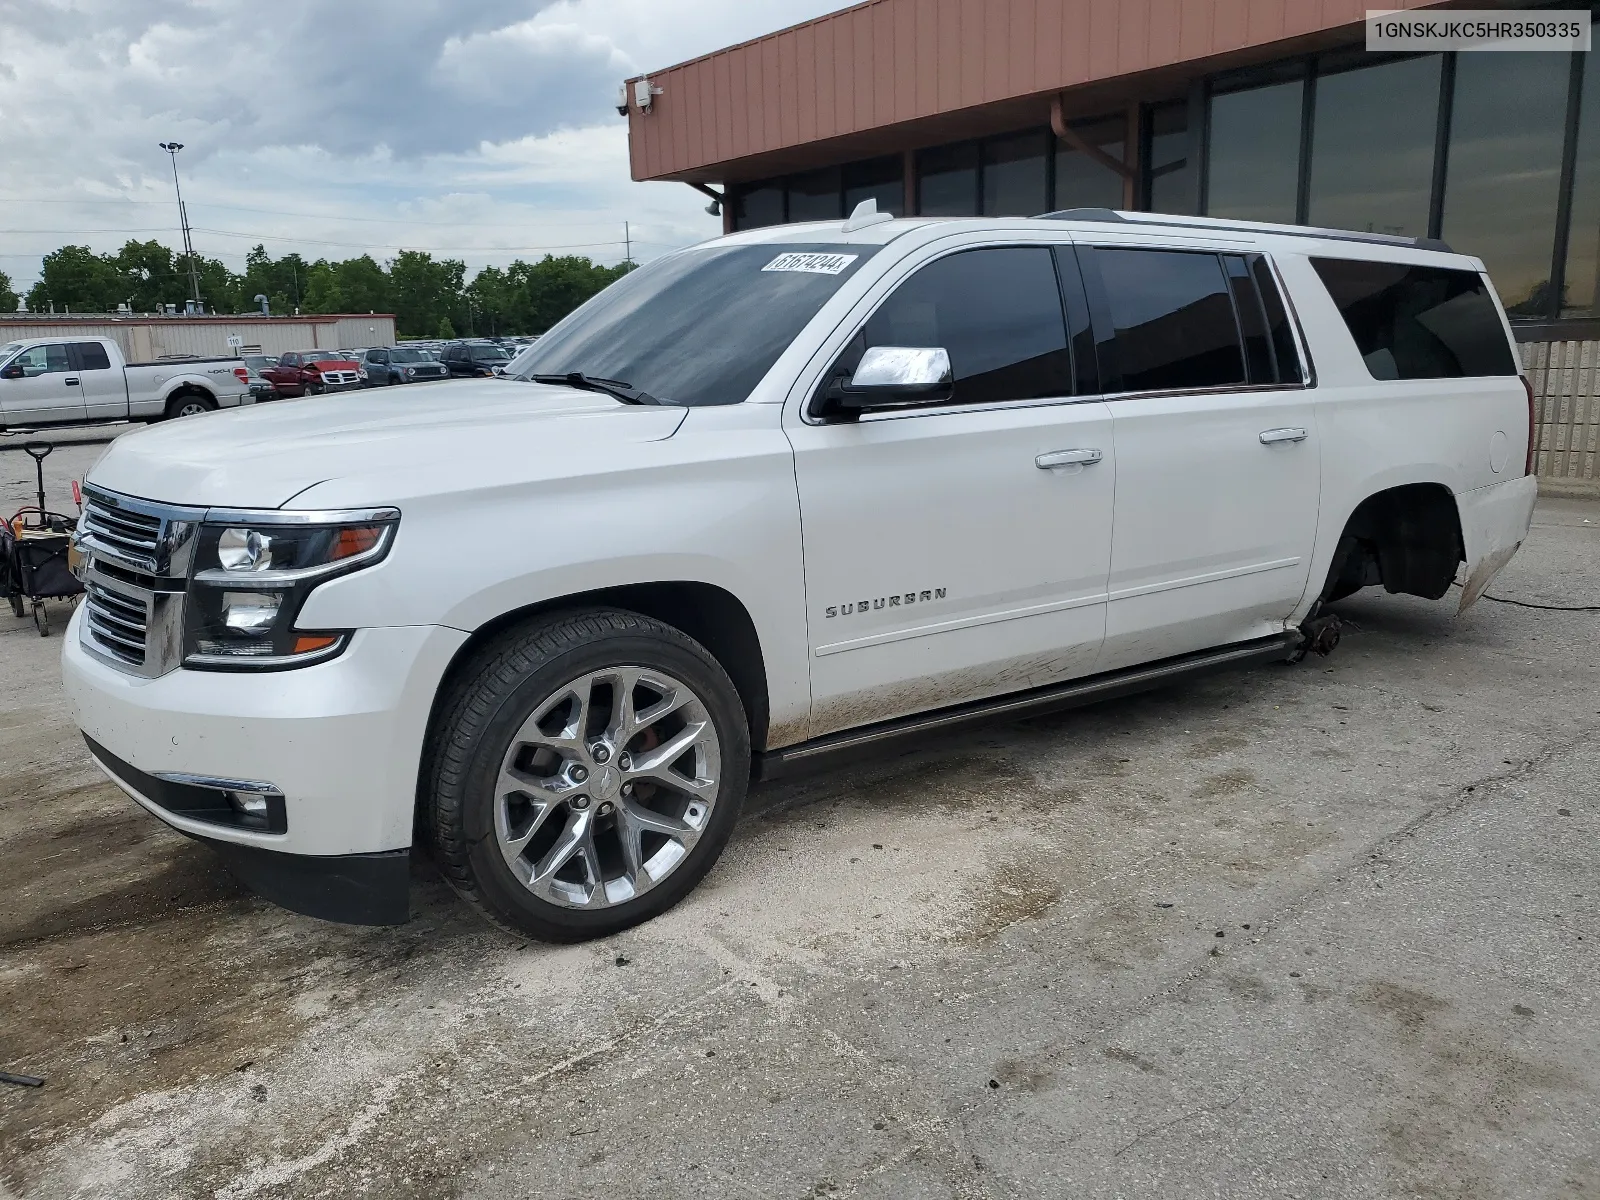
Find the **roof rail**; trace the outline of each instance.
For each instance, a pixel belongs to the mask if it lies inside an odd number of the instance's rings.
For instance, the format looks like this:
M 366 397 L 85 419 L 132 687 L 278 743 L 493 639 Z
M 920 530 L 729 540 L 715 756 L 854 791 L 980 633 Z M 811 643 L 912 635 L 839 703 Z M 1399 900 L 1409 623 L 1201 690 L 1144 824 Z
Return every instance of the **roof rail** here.
M 1082 207 L 1041 214 L 1041 219 L 1115 223 L 1138 227 L 1146 226 L 1184 228 L 1222 232 L 1265 233 L 1282 236 L 1297 236 L 1330 240 L 1408 247 L 1425 250 L 1453 253 L 1451 247 L 1440 238 L 1418 238 L 1369 232 L 1349 231 L 1300 226 L 1283 226 L 1266 223 L 1232 223 L 1208 219 L 1193 219 L 1162 214 L 1150 214 L 1147 220 L 1144 214 L 1132 218 L 1114 209 L 1098 207 Z

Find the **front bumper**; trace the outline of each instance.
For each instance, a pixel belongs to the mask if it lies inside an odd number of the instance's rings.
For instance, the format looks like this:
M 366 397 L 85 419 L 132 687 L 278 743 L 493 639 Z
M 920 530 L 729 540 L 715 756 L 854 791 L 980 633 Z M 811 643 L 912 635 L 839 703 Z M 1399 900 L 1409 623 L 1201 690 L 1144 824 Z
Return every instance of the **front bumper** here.
M 68 702 L 102 769 L 138 803 L 177 830 L 226 849 L 248 883 L 276 862 L 281 872 L 362 876 L 363 867 L 335 860 L 379 855 L 391 860 L 375 869 L 391 886 L 411 841 L 420 754 L 437 686 L 466 633 L 433 625 L 358 630 L 341 656 L 300 670 L 266 673 L 175 670 L 153 679 L 130 675 L 86 653 L 78 638 L 84 610 L 80 605 L 63 639 L 62 668 Z M 171 778 L 259 781 L 281 797 L 282 832 L 243 827 L 197 804 L 174 802 Z M 307 909 L 263 887 L 263 893 L 291 908 Z M 293 866 L 298 857 L 322 861 Z

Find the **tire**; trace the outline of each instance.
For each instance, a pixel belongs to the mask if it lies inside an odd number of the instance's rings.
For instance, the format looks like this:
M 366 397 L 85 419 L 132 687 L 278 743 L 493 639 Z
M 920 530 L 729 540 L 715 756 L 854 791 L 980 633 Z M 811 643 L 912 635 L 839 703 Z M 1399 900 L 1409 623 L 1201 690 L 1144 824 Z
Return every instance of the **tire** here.
M 35 625 L 40 637 L 48 637 L 50 632 L 49 617 L 44 603 L 36 601 L 33 605 L 33 616 Z
M 575 942 L 611 935 L 665 912 L 693 889 L 718 859 L 738 816 L 749 783 L 750 749 L 746 714 L 727 673 L 703 647 L 676 629 L 639 614 L 611 609 L 550 614 L 513 629 L 486 645 L 444 694 L 423 758 L 424 825 L 441 871 L 453 888 L 491 922 L 517 934 L 554 942 Z M 640 722 L 618 722 L 614 700 L 625 687 Z M 692 758 L 694 782 L 684 773 Z
M 323 386 L 319 383 L 312 383 L 308 382 L 304 386 L 302 395 L 308 397 L 322 394 L 324 390 Z
M 11 607 L 15 617 L 22 620 L 27 614 L 27 608 L 20 593 L 13 593 L 9 598 Z
M 213 398 L 193 392 L 174 395 L 167 404 L 165 413 L 166 419 L 176 419 L 180 417 L 197 415 L 216 410 L 217 404 Z

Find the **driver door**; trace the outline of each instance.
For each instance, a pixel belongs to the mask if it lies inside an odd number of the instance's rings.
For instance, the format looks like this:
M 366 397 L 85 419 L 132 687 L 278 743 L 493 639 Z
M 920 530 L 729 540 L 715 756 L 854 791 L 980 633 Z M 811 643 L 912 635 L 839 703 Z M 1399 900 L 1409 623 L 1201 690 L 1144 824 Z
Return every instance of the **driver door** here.
M 8 364 L 5 378 L 0 379 L 0 420 L 7 426 L 24 425 L 35 422 L 55 422 L 81 420 L 87 416 L 79 373 L 72 369 L 68 343 L 52 343 L 32 347 L 22 352 Z
M 964 249 L 923 265 L 885 298 L 844 352 L 836 371 L 849 374 L 867 346 L 942 347 L 950 357 L 955 383 L 949 401 L 862 413 L 858 419 L 818 415 L 816 399 L 788 421 L 801 507 L 813 701 L 811 736 L 1047 684 L 1093 671 L 1104 635 L 1115 471 L 1111 415 L 1105 404 L 1076 384 L 1055 254 L 1048 245 Z M 1062 261 L 1079 287 L 1070 251 Z

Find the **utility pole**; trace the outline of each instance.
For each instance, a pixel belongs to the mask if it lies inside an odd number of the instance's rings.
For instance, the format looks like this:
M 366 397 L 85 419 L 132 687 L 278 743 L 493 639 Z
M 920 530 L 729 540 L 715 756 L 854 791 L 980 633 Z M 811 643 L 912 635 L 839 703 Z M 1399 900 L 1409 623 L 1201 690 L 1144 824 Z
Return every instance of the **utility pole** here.
M 191 235 L 191 230 L 181 192 L 176 164 L 176 154 L 184 148 L 183 144 L 174 142 L 163 142 L 158 145 L 168 153 L 171 161 L 175 190 L 179 207 L 183 246 L 188 260 L 188 270 L 191 286 L 191 297 L 198 311 L 200 299 L 197 270 Z
M 631 266 L 631 235 L 629 223 L 625 220 L 625 256 L 624 263 Z

